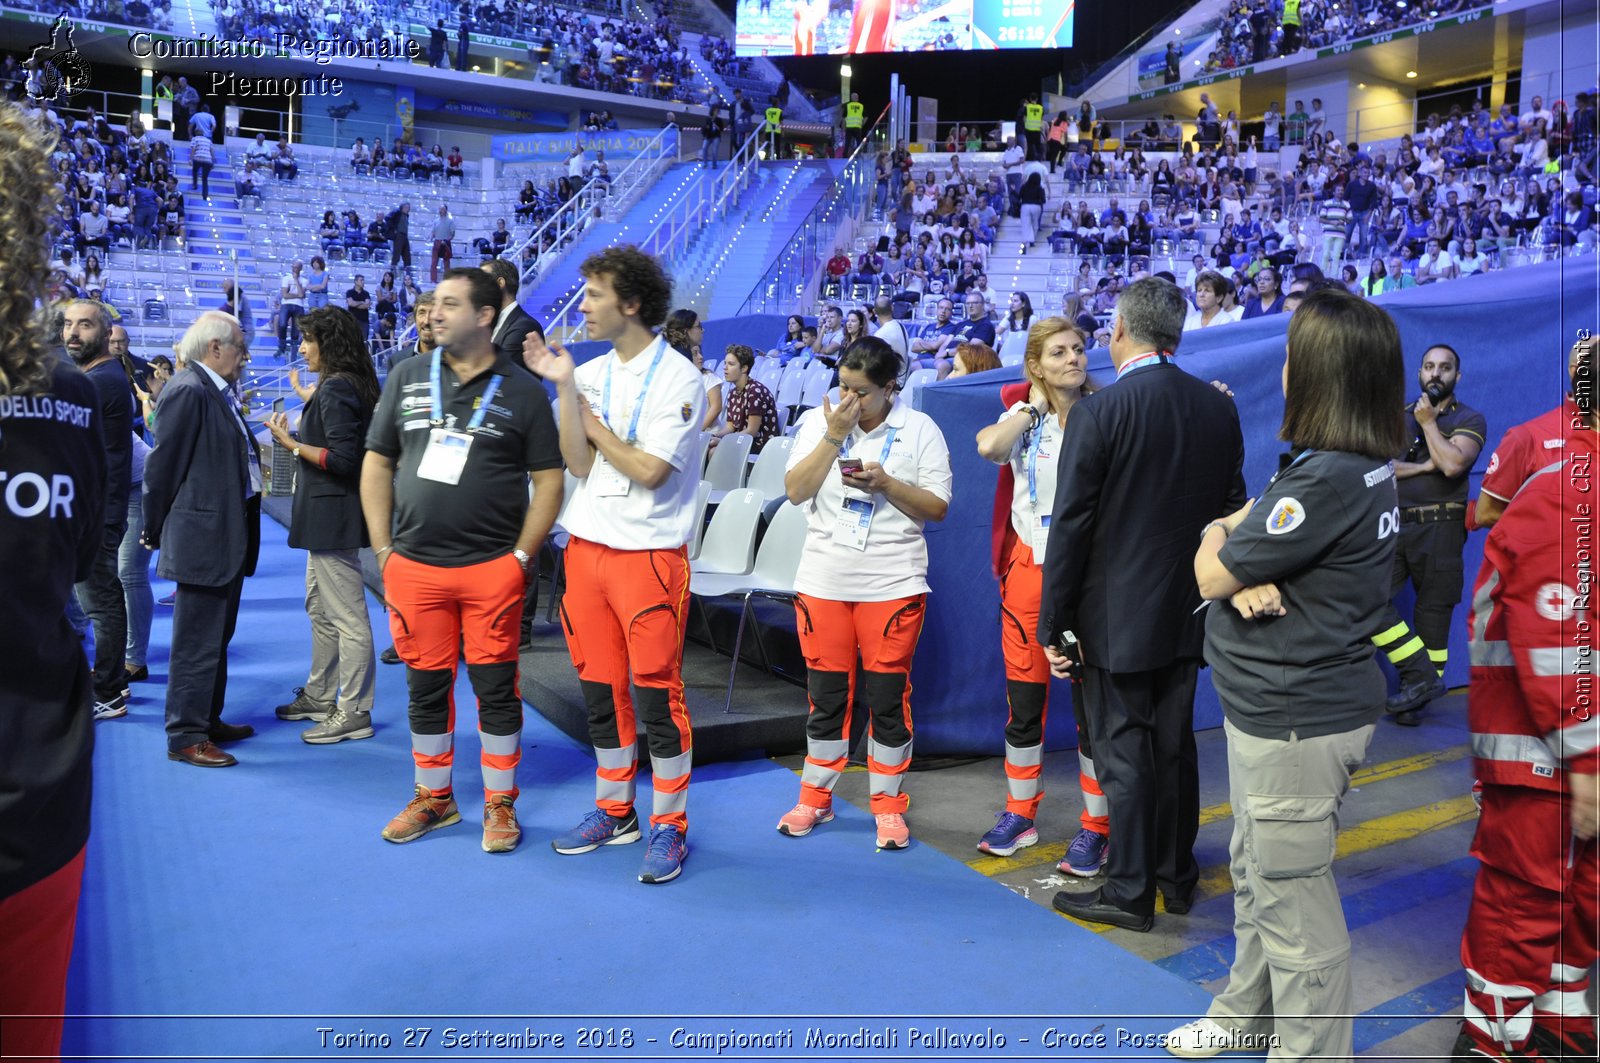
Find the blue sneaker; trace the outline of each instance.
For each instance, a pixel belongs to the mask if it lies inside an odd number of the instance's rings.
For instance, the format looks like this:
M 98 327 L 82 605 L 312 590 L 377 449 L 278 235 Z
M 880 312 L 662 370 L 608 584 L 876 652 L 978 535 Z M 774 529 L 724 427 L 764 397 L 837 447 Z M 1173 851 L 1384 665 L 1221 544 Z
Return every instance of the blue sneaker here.
M 599 809 L 594 809 L 574 829 L 552 841 L 552 847 L 556 853 L 564 855 L 576 855 L 589 852 L 603 845 L 627 844 L 639 840 L 640 834 L 637 814 L 631 810 L 626 818 L 620 819 L 612 816 Z
M 1063 860 L 1058 865 L 1059 870 L 1080 877 L 1091 877 L 1098 873 L 1105 864 L 1108 847 L 1108 836 L 1086 829 L 1081 829 L 1070 845 Z
M 996 825 L 981 838 L 977 845 L 978 849 L 995 856 L 1008 857 L 1017 850 L 1035 845 L 1039 838 L 1032 819 L 1007 811 L 998 814 Z
M 653 828 L 643 863 L 638 878 L 642 883 L 659 884 L 670 881 L 679 875 L 688 852 L 686 841 L 680 829 L 672 824 Z

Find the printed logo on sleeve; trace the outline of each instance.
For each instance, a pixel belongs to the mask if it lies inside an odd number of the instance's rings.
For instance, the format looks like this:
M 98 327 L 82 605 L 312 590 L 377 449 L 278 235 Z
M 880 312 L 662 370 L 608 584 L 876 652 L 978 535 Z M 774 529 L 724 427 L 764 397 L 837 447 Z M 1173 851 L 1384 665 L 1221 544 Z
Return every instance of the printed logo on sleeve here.
M 1490 460 L 1485 472 L 1485 475 L 1493 474 L 1498 468 L 1500 459 L 1497 450 L 1491 454 Z
M 1267 519 L 1267 530 L 1270 535 L 1281 535 L 1290 532 L 1304 523 L 1306 516 L 1304 506 L 1294 497 L 1285 497 L 1277 502 Z
M 684 402 L 681 406 L 680 411 L 682 419 L 684 423 L 689 423 L 693 414 L 693 404 L 689 402 Z

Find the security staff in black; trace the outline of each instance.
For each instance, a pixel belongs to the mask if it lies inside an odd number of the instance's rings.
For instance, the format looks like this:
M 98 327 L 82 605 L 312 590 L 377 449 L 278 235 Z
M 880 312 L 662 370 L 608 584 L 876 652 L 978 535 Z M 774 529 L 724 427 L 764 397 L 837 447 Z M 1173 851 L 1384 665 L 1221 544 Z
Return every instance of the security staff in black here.
M 1401 725 L 1417 726 L 1423 706 L 1446 691 L 1443 676 L 1447 658 L 1450 620 L 1463 592 L 1462 554 L 1466 538 L 1465 516 L 1469 473 L 1486 439 L 1485 416 L 1460 402 L 1454 392 L 1460 378 L 1460 355 L 1448 345 L 1435 344 L 1424 353 L 1418 377 L 1423 393 L 1409 409 L 1407 419 L 1413 443 L 1395 466 L 1400 508 L 1400 536 L 1394 556 L 1390 604 L 1374 641 L 1400 673 L 1400 690 L 1388 699 L 1387 709 Z M 1392 600 L 1409 582 L 1415 591 L 1413 627 L 1405 622 Z

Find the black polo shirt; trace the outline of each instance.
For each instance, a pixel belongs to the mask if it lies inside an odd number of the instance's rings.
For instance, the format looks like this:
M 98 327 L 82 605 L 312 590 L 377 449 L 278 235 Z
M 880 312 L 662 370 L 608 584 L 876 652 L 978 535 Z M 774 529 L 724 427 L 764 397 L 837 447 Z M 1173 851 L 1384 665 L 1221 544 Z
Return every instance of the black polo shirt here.
M 88 665 L 75 632 L 66 619 L 66 604 L 74 582 L 86 578 L 104 537 L 107 449 L 101 437 L 99 399 L 93 384 L 69 362 L 55 365 L 49 390 L 42 395 L 0 395 L 0 557 L 5 558 L 5 591 L 0 601 L 0 714 L 6 729 L 0 753 L 0 897 L 5 898 L 49 876 L 69 862 L 85 844 L 89 831 L 93 734 L 92 699 Z
M 441 402 L 446 428 L 465 431 L 493 377 L 501 376 L 499 387 L 478 430 L 458 484 L 445 484 L 416 475 L 430 438 L 430 377 L 433 357 L 406 358 L 390 371 L 367 437 L 367 449 L 397 461 L 394 495 L 393 545 L 396 552 L 412 560 L 443 567 L 464 567 L 508 554 L 520 534 L 529 503 L 528 472 L 562 467 L 558 436 L 548 393 L 530 373 L 501 357 L 490 368 L 463 386 L 442 355 L 440 368 Z
M 1396 489 L 1391 465 L 1358 455 L 1338 452 L 1309 452 L 1277 477 L 1222 548 L 1219 560 L 1246 587 L 1269 582 L 1278 586 L 1287 615 L 1246 621 L 1228 601 L 1214 601 L 1208 606 L 1205 653 L 1227 719 L 1245 733 L 1264 738 L 1312 737 L 1345 732 L 1375 721 L 1384 709 L 1386 688 L 1371 642 L 1388 602 L 1390 573 L 1398 526 Z
M 1408 477 L 1398 482 L 1399 505 L 1403 508 L 1449 502 L 1466 503 L 1468 491 L 1469 470 L 1454 479 L 1436 471 Z M 1437 422 L 1441 434 L 1448 439 L 1459 433 L 1475 439 L 1481 448 L 1486 442 L 1486 420 L 1482 413 L 1463 404 L 1452 396 L 1448 408 L 1438 415 Z M 1408 411 L 1406 415 L 1409 438 L 1413 441 L 1404 460 L 1417 463 L 1428 461 L 1429 454 L 1425 438 L 1413 412 Z

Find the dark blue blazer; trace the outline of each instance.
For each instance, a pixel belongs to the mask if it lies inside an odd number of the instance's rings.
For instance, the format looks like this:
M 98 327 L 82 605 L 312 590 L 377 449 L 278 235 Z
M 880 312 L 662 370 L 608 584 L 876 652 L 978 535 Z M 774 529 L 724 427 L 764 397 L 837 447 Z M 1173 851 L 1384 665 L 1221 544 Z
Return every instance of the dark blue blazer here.
M 1229 397 L 1169 362 L 1137 369 L 1073 406 L 1065 428 L 1045 567 L 1038 639 L 1051 646 L 1065 629 L 1076 633 L 1087 665 L 1117 673 L 1146 671 L 1202 655 L 1204 629 L 1192 563 L 1204 525 L 1235 510 L 1246 501 L 1242 470 L 1244 450 L 1237 410 Z
M 247 444 L 233 409 L 206 372 L 192 364 L 174 377 L 162 391 L 156 411 L 155 445 L 146 461 L 143 491 L 145 542 L 160 548 L 157 574 L 175 582 L 224 587 L 240 574 L 253 575 L 259 549 L 259 494 L 247 501 L 249 474 L 246 446 L 256 446 L 252 438 Z
M 366 436 L 374 406 L 361 398 L 354 385 L 342 376 L 323 377 L 302 415 L 297 436 L 303 443 L 329 450 L 325 469 L 304 461 L 298 463 L 288 541 L 290 547 L 315 551 L 352 550 L 368 545 L 368 536 L 359 496 L 360 469 L 364 457 Z

